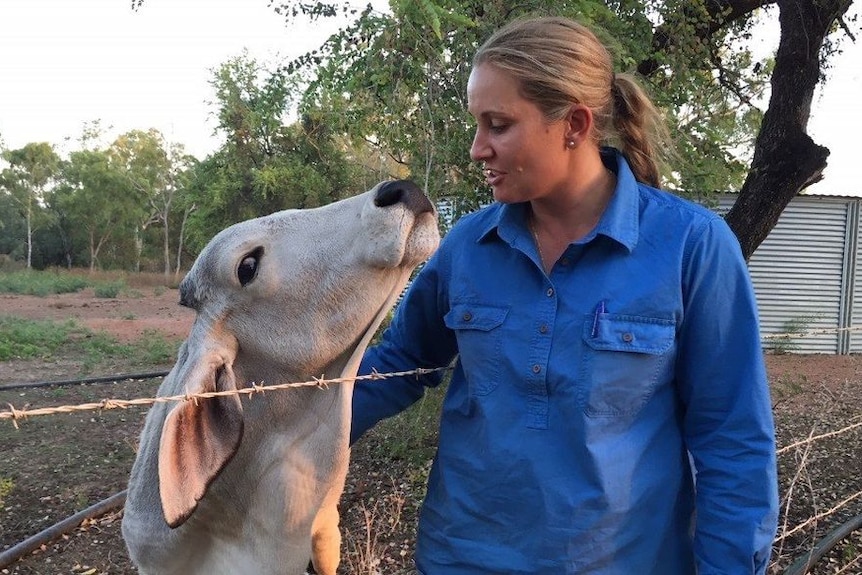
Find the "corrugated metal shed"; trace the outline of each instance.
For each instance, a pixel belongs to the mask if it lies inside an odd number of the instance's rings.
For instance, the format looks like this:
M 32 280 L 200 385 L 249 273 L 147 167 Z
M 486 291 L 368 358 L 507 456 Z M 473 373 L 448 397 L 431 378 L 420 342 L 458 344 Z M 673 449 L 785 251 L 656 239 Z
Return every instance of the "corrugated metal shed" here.
M 860 198 L 802 195 L 792 200 L 767 238 L 758 248 L 748 262 L 759 306 L 764 347 L 786 352 L 843 354 L 862 351 L 862 333 L 854 331 L 853 326 L 862 326 L 862 289 L 856 289 L 862 273 L 859 269 Z M 732 206 L 736 196 L 726 195 L 720 199 L 718 211 L 723 214 Z M 783 337 L 779 334 L 794 334 Z
M 758 303 L 764 348 L 783 352 L 845 354 L 862 352 L 862 227 L 860 220 L 862 197 L 820 195 L 801 195 L 792 200 L 769 235 L 750 258 L 749 267 Z M 438 208 L 445 229 L 450 229 L 454 217 L 453 206 L 449 200 L 439 200 Z M 723 194 L 714 210 L 724 215 L 736 200 L 736 194 Z

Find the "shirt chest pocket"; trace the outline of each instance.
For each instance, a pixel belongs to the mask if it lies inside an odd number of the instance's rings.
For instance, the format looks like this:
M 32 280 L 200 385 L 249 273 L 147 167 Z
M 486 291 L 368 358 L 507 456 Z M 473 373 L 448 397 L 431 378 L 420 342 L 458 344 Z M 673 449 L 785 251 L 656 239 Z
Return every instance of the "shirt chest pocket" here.
M 447 327 L 456 333 L 461 364 L 472 392 L 478 395 L 486 395 L 498 387 L 503 340 L 501 328 L 510 308 L 465 303 L 455 304 L 445 316 L 444 321 Z
M 581 403 L 587 415 L 598 417 L 629 416 L 638 412 L 652 396 L 659 382 L 669 380 L 673 362 L 675 338 L 675 323 L 668 319 L 612 314 L 602 314 L 597 318 L 591 316 L 585 321 L 583 335 L 585 346 L 585 355 L 582 367 Z

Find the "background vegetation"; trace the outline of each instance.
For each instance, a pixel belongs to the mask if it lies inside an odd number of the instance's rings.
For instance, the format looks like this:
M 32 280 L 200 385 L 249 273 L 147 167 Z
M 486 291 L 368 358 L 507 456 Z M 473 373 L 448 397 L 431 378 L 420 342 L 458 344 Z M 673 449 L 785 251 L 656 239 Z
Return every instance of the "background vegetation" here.
M 15 260 L 28 268 L 67 267 L 156 271 L 174 279 L 214 233 L 232 223 L 282 209 L 315 207 L 364 190 L 383 178 L 412 177 L 448 209 L 445 223 L 491 199 L 467 153 L 473 129 L 465 104 L 465 85 L 474 49 L 499 25 L 526 14 L 564 14 L 593 26 L 613 51 L 616 70 L 638 73 L 664 113 L 676 143 L 675 155 L 664 175 L 667 189 L 702 198 L 717 190 L 740 192 L 740 200 L 727 217 L 748 254 L 760 243 L 792 196 L 820 178 L 829 150 L 815 144 L 805 132 L 814 87 L 824 79 L 830 56 L 845 38 L 853 38 L 856 16 L 848 16 L 853 0 L 615 0 L 529 0 L 516 5 L 498 0 L 392 0 L 386 14 L 340 2 L 272 1 L 273 17 L 284 18 L 288 26 L 346 13 L 350 23 L 314 51 L 270 69 L 244 54 L 223 63 L 212 73 L 213 112 L 223 144 L 211 155 L 197 159 L 156 130 L 141 127 L 107 142 L 97 119 L 83 127 L 76 149 L 61 157 L 52 142 L 32 142 L 19 149 L 5 149 L 0 136 L 0 266 Z M 761 22 L 779 20 L 782 40 L 777 53 L 759 56 L 752 52 L 754 30 Z

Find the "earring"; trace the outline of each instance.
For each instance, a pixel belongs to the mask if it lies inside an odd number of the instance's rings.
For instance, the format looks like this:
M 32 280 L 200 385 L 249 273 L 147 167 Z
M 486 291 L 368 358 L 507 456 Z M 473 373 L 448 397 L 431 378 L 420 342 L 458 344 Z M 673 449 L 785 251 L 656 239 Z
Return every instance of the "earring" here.
M 575 142 L 572 140 L 568 140 L 566 143 L 566 147 L 570 149 L 573 149 L 575 146 Z

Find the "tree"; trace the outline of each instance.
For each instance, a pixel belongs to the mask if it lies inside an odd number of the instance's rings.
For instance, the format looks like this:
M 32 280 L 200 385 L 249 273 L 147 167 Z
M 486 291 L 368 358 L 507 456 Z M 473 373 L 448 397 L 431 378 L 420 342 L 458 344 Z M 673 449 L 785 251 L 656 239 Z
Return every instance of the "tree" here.
M 0 187 L 14 200 L 19 212 L 26 222 L 26 238 L 27 244 L 26 265 L 29 270 L 32 266 L 33 238 L 34 229 L 44 220 L 44 195 L 58 173 L 60 158 L 49 143 L 30 143 L 20 149 L 2 151 L 2 158 L 9 163 L 9 167 L 0 172 Z
M 111 156 L 106 150 L 86 149 L 72 152 L 63 170 L 63 184 L 58 192 L 56 201 L 58 209 L 67 214 L 86 235 L 90 271 L 94 272 L 98 265 L 100 253 L 116 230 L 125 227 L 133 227 L 139 219 L 135 213 L 140 209 L 140 204 L 123 170 L 111 161 Z
M 666 176 L 670 189 L 700 194 L 717 190 L 740 190 L 739 199 L 727 218 L 748 257 L 766 236 L 791 198 L 821 177 L 829 150 L 815 144 L 805 132 L 811 100 L 833 43 L 823 41 L 849 29 L 843 19 L 853 0 L 728 0 L 556 1 L 530 0 L 515 5 L 497 0 L 482 3 L 451 0 L 392 0 L 392 14 L 376 14 L 370 7 L 322 46 L 293 62 L 287 71 L 305 71 L 311 81 L 302 105 L 324 110 L 331 125 L 356 140 L 374 143 L 424 181 L 427 192 L 437 197 L 453 195 L 471 207 L 484 200 L 479 174 L 466 157 L 470 127 L 463 100 L 470 55 L 487 35 L 509 19 L 529 12 L 571 15 L 597 28 L 614 53 L 617 71 L 637 71 L 644 78 L 657 103 L 666 111 L 671 129 L 679 143 L 678 158 Z M 781 43 L 773 60 L 755 61 L 748 48 L 752 27 L 770 5 L 780 10 Z M 290 19 L 305 15 L 311 19 L 337 14 L 339 3 L 289 1 L 278 6 L 278 12 Z M 765 115 L 755 106 L 769 79 L 772 91 Z M 741 147 L 753 152 L 750 165 L 739 152 Z
M 158 223 L 162 228 L 162 251 L 165 279 L 171 275 L 170 225 L 172 212 L 177 195 L 183 192 L 186 176 L 196 160 L 185 152 L 181 144 L 168 144 L 159 130 L 151 129 L 147 131 L 134 130 L 120 136 L 111 146 L 109 150 L 112 162 L 122 171 L 141 204 L 135 229 L 136 271 L 140 271 L 140 261 L 143 248 L 143 233 L 151 224 Z
M 351 165 L 345 148 L 339 145 L 339 134 L 311 108 L 295 122 L 287 124 L 287 114 L 297 90 L 294 78 L 280 70 L 268 71 L 260 63 L 244 54 L 225 63 L 215 73 L 211 83 L 216 93 L 218 133 L 224 136 L 224 142 L 216 152 L 198 165 L 191 180 L 188 205 L 196 207 L 188 222 L 189 239 L 194 246 L 200 247 L 217 231 L 237 221 L 267 214 L 282 209 L 316 207 L 355 193 L 362 174 Z
M 739 238 L 745 255 L 749 257 L 767 236 L 792 198 L 809 186 L 822 179 L 829 152 L 828 148 L 815 143 L 806 131 L 815 86 L 821 81 L 824 44 L 828 55 L 830 44 L 826 37 L 839 25 L 847 30 L 843 19 L 853 0 L 812 0 L 801 2 L 777 0 L 780 11 L 781 38 L 772 79 L 772 92 L 769 105 L 755 143 L 753 161 L 737 201 L 727 215 L 727 221 Z
M 26 226 L 25 219 L 21 217 L 18 211 L 18 206 L 12 195 L 7 193 L 0 193 L 0 254 L 7 255 L 11 255 L 13 259 L 18 259 L 17 256 L 26 250 Z

